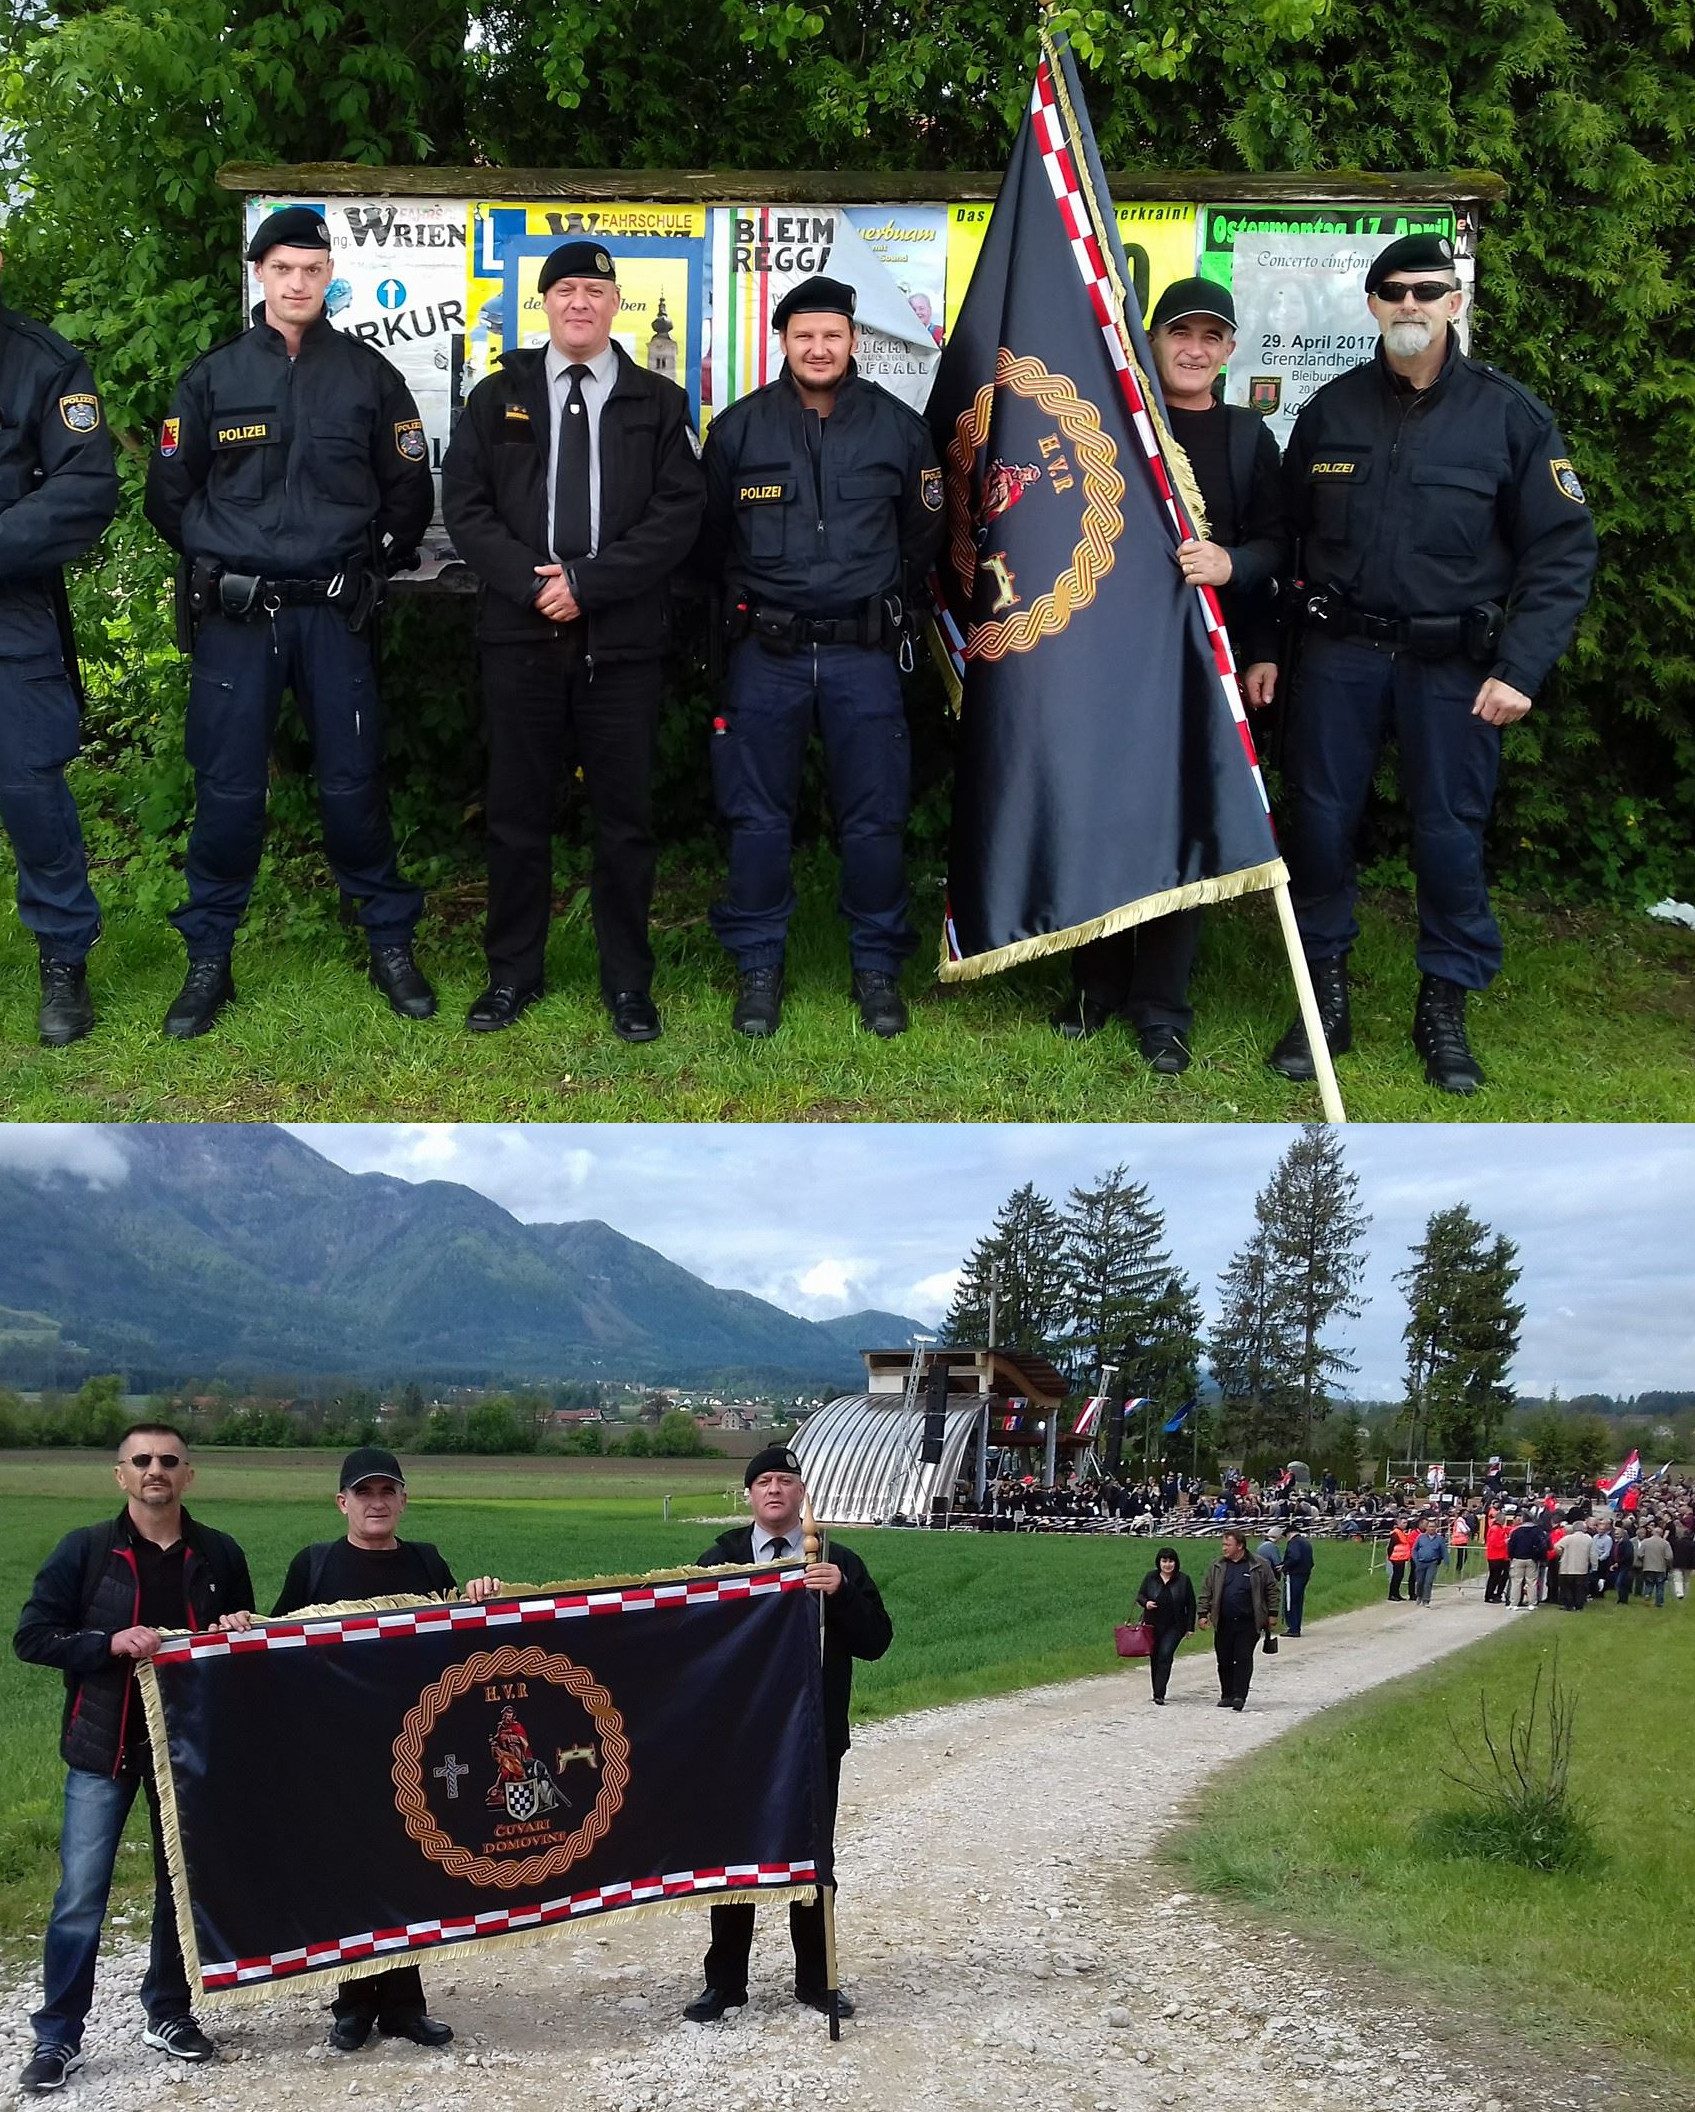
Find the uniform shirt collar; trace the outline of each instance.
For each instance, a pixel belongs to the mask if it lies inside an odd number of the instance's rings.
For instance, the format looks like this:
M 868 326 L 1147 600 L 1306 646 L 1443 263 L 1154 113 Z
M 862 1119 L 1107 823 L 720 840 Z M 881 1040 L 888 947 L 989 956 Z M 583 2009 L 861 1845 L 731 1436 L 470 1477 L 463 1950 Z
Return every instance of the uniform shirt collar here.
M 794 1556 L 802 1553 L 802 1528 L 798 1522 L 783 1535 L 772 1534 L 762 1525 L 756 1524 L 752 1530 L 752 1555 L 757 1562 L 766 1560 L 777 1538 L 782 1537 L 788 1542 L 787 1555 Z
M 572 364 L 586 364 L 592 377 L 604 388 L 609 387 L 617 368 L 618 355 L 615 342 L 609 341 L 599 354 L 589 361 L 579 362 L 559 350 L 550 340 L 546 348 L 544 361 L 550 392 Z

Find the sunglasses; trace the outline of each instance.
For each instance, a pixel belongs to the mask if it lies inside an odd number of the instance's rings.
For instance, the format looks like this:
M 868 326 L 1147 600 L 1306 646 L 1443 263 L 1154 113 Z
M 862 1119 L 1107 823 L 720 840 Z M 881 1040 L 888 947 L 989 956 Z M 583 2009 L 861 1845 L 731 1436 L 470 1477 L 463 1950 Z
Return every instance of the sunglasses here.
M 1434 304 L 1459 289 L 1453 283 L 1434 281 L 1404 282 L 1388 280 L 1378 287 L 1375 298 L 1388 305 L 1400 305 L 1409 294 L 1420 304 Z
M 174 1471 L 183 1463 L 180 1455 L 171 1452 L 157 1453 L 138 1452 L 130 1455 L 125 1463 L 134 1468 L 144 1470 L 156 1465 L 163 1471 Z

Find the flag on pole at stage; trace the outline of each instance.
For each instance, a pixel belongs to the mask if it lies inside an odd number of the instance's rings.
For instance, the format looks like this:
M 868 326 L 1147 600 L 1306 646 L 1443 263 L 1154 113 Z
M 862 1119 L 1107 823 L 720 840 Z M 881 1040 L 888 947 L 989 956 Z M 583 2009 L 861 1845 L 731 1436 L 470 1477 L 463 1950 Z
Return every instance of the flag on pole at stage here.
M 830 1877 L 818 1612 L 799 1563 L 540 1589 L 483 1603 L 387 1600 L 256 1623 L 250 1631 L 173 1636 L 140 1668 L 179 1934 L 196 1997 L 270 1994 L 279 1983 L 360 1978 L 429 1951 L 545 1936 L 616 1913 L 694 1900 L 810 1898 Z
M 1182 1405 L 1162 1424 L 1162 1434 L 1175 1434 L 1183 1427 L 1193 1412 L 1196 1404 L 1193 1400 Z
M 1096 1395 L 1087 1399 L 1073 1426 L 1072 1436 L 1080 1438 L 1093 1437 L 1098 1427 L 1105 1397 Z
M 927 412 L 943 470 L 947 533 L 939 566 L 939 636 L 958 688 L 961 713 L 941 978 L 967 980 L 1198 904 L 1275 886 L 1286 878 L 1215 592 L 1186 586 L 1172 557 L 1178 542 L 1204 531 L 1204 513 L 1186 459 L 1169 434 L 1112 207 L 1067 43 L 1044 32 L 1036 80 L 969 289 L 939 365 Z

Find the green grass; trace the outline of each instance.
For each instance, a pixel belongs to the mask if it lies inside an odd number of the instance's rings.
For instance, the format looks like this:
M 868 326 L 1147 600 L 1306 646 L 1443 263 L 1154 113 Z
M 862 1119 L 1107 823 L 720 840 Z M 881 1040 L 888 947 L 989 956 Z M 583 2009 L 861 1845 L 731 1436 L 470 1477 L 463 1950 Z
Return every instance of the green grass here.
M 908 972 L 913 1031 L 887 1044 L 861 1031 L 847 1001 L 846 936 L 834 913 L 835 862 L 820 852 L 801 861 L 785 1023 L 771 1043 L 749 1044 L 728 1028 L 734 974 L 705 922 L 716 871 L 668 870 L 654 916 L 663 1040 L 639 1049 L 618 1043 L 600 1007 L 585 896 L 579 886 L 553 927 L 547 1000 L 507 1034 L 471 1037 L 462 1013 L 483 983 L 475 889 L 445 892 L 419 937 L 422 960 L 440 985 L 442 1015 L 423 1027 L 395 1020 L 363 979 L 359 935 L 328 927 L 307 936 L 279 931 L 280 876 L 267 874 L 254 929 L 237 943 L 238 1003 L 211 1034 L 191 1046 L 163 1041 L 158 1024 L 182 976 L 181 948 L 166 923 L 112 905 L 92 970 L 100 1027 L 68 1051 L 34 1044 L 35 959 L 27 934 L 10 922 L 0 943 L 0 1040 L 8 1072 L 3 1112 L 14 1120 L 499 1119 L 642 1120 L 1284 1120 L 1316 1117 L 1316 1093 L 1277 1080 L 1262 1060 L 1293 1014 L 1291 989 L 1269 901 L 1257 897 L 1210 913 L 1196 980 L 1195 1067 L 1181 1080 L 1153 1078 L 1127 1032 L 1116 1027 L 1081 1048 L 1062 1043 L 1046 1022 L 1070 983 L 1064 958 L 946 991 L 931 980 L 941 882 L 931 874 L 914 885 L 923 952 Z M 1695 1077 L 1687 1058 L 1695 1007 L 1695 935 L 1632 915 L 1546 914 L 1503 903 L 1508 971 L 1473 1011 L 1475 1041 L 1491 1084 L 1470 1102 L 1429 1090 L 1406 1038 L 1416 986 L 1410 901 L 1387 892 L 1367 902 L 1356 956 L 1355 1051 L 1339 1066 L 1343 1097 L 1356 1119 L 1695 1119 Z M 306 882 L 328 900 L 332 883 L 321 871 Z
M 1574 2032 L 1628 2059 L 1668 2067 L 1681 2082 L 1695 2081 L 1695 1811 L 1689 1784 L 1689 1697 L 1695 1690 L 1695 1604 L 1617 1607 L 1610 1599 L 1574 1620 L 1555 1610 L 1506 1622 L 1501 1633 L 1383 1691 L 1349 1702 L 1212 1781 L 1191 1822 L 1165 1849 L 1192 1881 L 1331 1945 L 1342 1960 L 1387 1969 L 1433 2003 L 1510 2017 L 1524 2037 L 1569 2045 Z M 1560 1680 L 1577 1697 L 1571 1783 L 1601 1843 L 1598 1863 L 1556 1875 L 1442 1853 L 1442 1815 L 1469 1801 L 1441 1772 L 1453 1761 L 1449 1719 L 1477 1748 L 1478 1694 L 1487 1687 L 1493 1724 L 1524 1703 L 1539 1659 L 1545 1688 L 1556 1645 Z M 1681 2088 L 1658 2101 L 1687 2102 Z
M 865 1557 L 889 1605 L 897 1640 L 885 1660 L 858 1668 L 855 1719 L 869 1722 L 918 1708 L 1114 1669 L 1111 1632 L 1150 1562 L 1152 1543 L 1069 1536 L 942 1534 L 856 1530 L 844 1536 Z M 690 1564 L 719 1528 L 676 1518 L 685 1506 L 698 1517 L 728 1514 L 722 1464 L 655 1462 L 647 1474 L 620 1463 L 429 1461 L 417 1463 L 404 1533 L 437 1542 L 460 1578 L 485 1570 L 528 1583 Z M 61 1768 L 56 1751 L 62 1683 L 50 1670 L 20 1664 L 8 1650 L 0 1660 L 0 1969 L 30 1970 L 54 1884 Z M 256 1455 L 200 1452 L 193 1508 L 240 1540 L 249 1557 L 261 1610 L 269 1610 L 293 1552 L 342 1528 L 329 1495 L 334 1455 L 287 1455 L 275 1466 Z M 0 1462 L 0 1607 L 12 1621 L 40 1564 L 62 1533 L 102 1514 L 111 1484 L 105 1463 L 87 1458 L 17 1461 Z M 1377 1598 L 1382 1580 L 1368 1577 L 1364 1547 L 1323 1548 L 1307 1603 L 1309 1619 Z M 120 1866 L 120 1897 L 140 1898 L 148 1881 L 138 1817 Z M 1217 1549 L 1202 1542 L 1184 1560 L 1197 1571 Z M 666 1492 L 673 1494 L 673 1523 L 660 1517 Z

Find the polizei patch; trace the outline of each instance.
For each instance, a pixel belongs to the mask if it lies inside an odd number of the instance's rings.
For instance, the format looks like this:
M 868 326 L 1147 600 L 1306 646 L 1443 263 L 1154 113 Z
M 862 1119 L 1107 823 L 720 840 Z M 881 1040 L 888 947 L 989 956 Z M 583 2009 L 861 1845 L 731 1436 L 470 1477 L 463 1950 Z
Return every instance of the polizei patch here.
M 60 396 L 59 411 L 64 425 L 74 433 L 89 433 L 97 429 L 101 421 L 100 403 L 96 395 L 89 393 Z
M 420 462 L 426 459 L 427 445 L 420 419 L 396 421 L 394 428 L 395 445 L 401 456 L 410 461 Z
M 1556 486 L 1566 498 L 1579 505 L 1586 504 L 1586 494 L 1570 460 L 1565 458 L 1552 458 L 1548 464 Z

